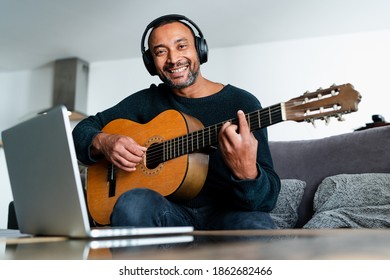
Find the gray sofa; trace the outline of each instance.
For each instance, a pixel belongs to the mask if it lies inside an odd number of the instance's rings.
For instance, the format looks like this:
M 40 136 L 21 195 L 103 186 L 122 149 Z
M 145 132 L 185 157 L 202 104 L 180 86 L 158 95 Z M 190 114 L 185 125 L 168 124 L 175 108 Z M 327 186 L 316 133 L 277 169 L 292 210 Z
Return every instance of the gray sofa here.
M 365 227 L 390 227 L 390 126 L 384 126 L 313 140 L 289 141 L 271 141 L 270 146 L 275 168 L 282 181 L 282 189 L 278 201 L 276 209 L 271 213 L 276 221 L 280 228 L 301 228 L 306 227 L 310 228 Z

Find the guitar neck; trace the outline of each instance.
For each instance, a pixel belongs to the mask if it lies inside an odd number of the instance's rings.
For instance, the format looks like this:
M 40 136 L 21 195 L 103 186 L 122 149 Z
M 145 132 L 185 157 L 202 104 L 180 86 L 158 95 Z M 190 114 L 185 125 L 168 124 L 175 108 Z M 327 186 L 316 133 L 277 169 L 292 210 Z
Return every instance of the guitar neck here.
M 281 103 L 265 108 L 249 113 L 245 115 L 251 132 L 281 122 L 285 119 L 284 114 L 284 103 Z M 232 123 L 238 125 L 238 119 L 236 118 L 228 121 Z M 223 124 L 222 122 L 219 127 L 220 129 Z
M 218 135 L 223 124 L 229 121 L 234 124 L 238 124 L 238 119 L 234 118 L 205 128 L 201 130 L 195 131 L 188 134 L 165 141 L 154 145 L 149 148 L 147 154 L 154 156 L 146 157 L 151 159 L 150 165 L 155 165 L 178 157 L 184 155 L 204 150 L 218 143 Z M 252 112 L 245 115 L 251 132 L 283 121 L 285 120 L 285 114 L 284 103 L 280 103 L 275 105 Z

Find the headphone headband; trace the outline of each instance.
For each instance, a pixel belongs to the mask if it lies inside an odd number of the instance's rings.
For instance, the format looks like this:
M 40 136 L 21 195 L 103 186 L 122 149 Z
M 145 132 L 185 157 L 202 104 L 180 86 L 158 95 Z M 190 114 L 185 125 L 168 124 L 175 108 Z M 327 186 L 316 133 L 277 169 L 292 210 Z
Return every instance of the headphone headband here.
M 187 26 L 191 29 L 194 35 L 195 42 L 195 46 L 197 51 L 200 62 L 200 64 L 207 62 L 208 49 L 206 41 L 203 36 L 203 34 L 199 27 L 191 20 L 183 15 L 175 14 L 165 15 L 157 18 L 148 24 L 142 36 L 141 43 L 141 51 L 143 59 L 145 66 L 151 75 L 156 75 L 157 73 L 152 56 L 150 50 L 145 48 L 146 38 L 149 31 L 160 24 L 166 21 L 176 21 L 181 22 Z M 195 29 L 199 36 L 195 35 L 195 33 L 193 29 Z M 189 24 L 185 23 L 188 22 Z

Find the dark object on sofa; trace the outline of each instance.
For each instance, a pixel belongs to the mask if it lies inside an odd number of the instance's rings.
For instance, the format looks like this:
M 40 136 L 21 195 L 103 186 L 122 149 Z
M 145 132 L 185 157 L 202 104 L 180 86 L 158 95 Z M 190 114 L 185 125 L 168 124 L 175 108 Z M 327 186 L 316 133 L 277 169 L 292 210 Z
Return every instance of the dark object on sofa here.
M 390 123 L 386 122 L 384 117 L 380 115 L 376 114 L 377 115 L 372 115 L 372 123 L 366 123 L 366 126 L 362 127 L 359 128 L 354 131 L 359 131 L 368 129 L 376 127 L 385 126 L 390 125 Z
M 341 174 L 384 173 L 390 173 L 390 126 L 385 126 L 333 136 L 320 139 L 308 140 L 286 141 L 270 141 L 270 147 L 274 162 L 274 166 L 281 179 L 298 179 L 306 182 L 306 187 L 300 204 L 298 210 L 298 220 L 295 226 L 297 228 L 301 228 L 313 217 L 313 199 L 319 185 L 324 179 L 330 176 Z

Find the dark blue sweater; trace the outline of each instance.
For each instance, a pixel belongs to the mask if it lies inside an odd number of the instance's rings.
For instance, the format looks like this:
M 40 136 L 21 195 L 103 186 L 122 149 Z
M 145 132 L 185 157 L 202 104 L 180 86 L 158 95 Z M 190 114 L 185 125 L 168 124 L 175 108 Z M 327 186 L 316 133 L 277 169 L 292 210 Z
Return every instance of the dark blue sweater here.
M 180 111 L 196 118 L 206 127 L 237 117 L 237 111 L 241 108 L 246 114 L 260 109 L 261 105 L 257 98 L 248 92 L 231 85 L 226 85 L 219 93 L 203 98 L 187 98 L 177 96 L 164 85 L 152 85 L 147 89 L 142 90 L 129 96 L 116 105 L 82 121 L 74 128 L 73 135 L 78 159 L 85 164 L 92 164 L 96 161 L 90 156 L 89 149 L 93 138 L 110 121 L 120 118 L 127 119 L 143 124 L 148 122 L 167 109 L 174 109 Z M 253 180 L 236 180 L 225 164 L 218 148 L 210 154 L 208 175 L 204 186 L 199 195 L 190 201 L 180 203 L 192 207 L 204 206 L 209 203 L 215 203 L 227 208 L 254 211 L 270 211 L 274 208 L 280 189 L 280 180 L 273 168 L 273 164 L 268 144 L 267 132 L 265 128 L 253 132 L 258 141 L 257 164 L 260 176 Z

